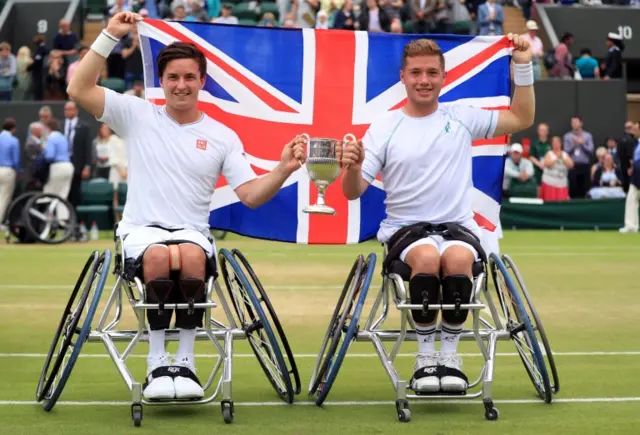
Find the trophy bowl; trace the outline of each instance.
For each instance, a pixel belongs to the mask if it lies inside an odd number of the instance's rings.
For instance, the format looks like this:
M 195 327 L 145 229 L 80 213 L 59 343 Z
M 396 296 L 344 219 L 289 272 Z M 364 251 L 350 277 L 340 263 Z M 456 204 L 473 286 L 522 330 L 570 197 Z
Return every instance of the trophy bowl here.
M 341 165 L 336 156 L 336 148 L 343 145 L 341 142 L 335 139 L 327 138 L 310 138 L 307 134 L 303 134 L 307 140 L 307 154 L 306 165 L 310 180 L 315 184 L 318 190 L 318 197 L 316 203 L 308 206 L 303 209 L 304 213 L 331 215 L 335 215 L 336 211 L 325 203 L 324 196 L 327 187 L 337 179 L 340 175 L 342 170 Z

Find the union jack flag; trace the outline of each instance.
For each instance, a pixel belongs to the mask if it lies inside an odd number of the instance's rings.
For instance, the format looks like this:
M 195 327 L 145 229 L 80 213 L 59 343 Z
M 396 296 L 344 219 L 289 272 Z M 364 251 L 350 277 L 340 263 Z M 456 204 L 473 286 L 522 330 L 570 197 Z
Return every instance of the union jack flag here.
M 158 104 L 165 104 L 155 65 L 160 49 L 175 41 L 194 42 L 207 56 L 207 81 L 199 96 L 201 110 L 234 130 L 242 140 L 248 160 L 258 175 L 265 175 L 279 163 L 283 146 L 298 134 L 342 139 L 348 132 L 361 139 L 372 121 L 385 112 L 400 109 L 406 100 L 406 92 L 399 78 L 403 48 L 406 43 L 421 36 L 330 30 L 265 28 L 146 19 L 139 23 L 140 44 L 144 64 L 145 98 Z M 379 177 L 359 200 L 349 201 L 343 196 L 339 178 L 327 190 L 325 199 L 338 213 L 332 217 L 304 213 L 303 208 L 317 199 L 317 190 L 303 166 L 291 176 L 273 200 L 255 210 L 244 206 L 223 178 L 219 180 L 210 205 L 210 228 L 229 231 L 256 238 L 305 244 L 336 244 L 359 243 L 375 237 L 385 213 L 383 184 Z M 445 35 L 430 35 L 444 50 L 447 76 L 439 101 L 454 101 L 491 110 L 508 108 L 510 104 L 510 43 L 506 37 L 476 37 Z M 473 204 L 476 220 L 484 230 L 494 231 L 499 218 L 506 136 L 473 142 Z

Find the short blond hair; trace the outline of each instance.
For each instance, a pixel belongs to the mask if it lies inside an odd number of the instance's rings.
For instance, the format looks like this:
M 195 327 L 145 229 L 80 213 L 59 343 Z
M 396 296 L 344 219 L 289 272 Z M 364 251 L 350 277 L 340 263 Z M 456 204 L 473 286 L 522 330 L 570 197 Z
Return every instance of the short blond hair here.
M 439 57 L 440 59 L 443 70 L 445 69 L 445 61 L 443 53 L 441 49 L 436 42 L 430 39 L 424 38 L 412 41 L 405 45 L 402 60 L 402 67 L 406 67 L 406 59 L 409 57 L 423 56 L 434 55 Z

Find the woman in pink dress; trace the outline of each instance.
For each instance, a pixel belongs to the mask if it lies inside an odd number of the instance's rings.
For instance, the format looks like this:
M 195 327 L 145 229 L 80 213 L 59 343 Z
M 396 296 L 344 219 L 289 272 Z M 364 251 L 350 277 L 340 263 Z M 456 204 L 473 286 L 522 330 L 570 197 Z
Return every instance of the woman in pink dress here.
M 551 150 L 548 151 L 544 158 L 543 164 L 544 168 L 541 181 L 541 198 L 545 201 L 563 201 L 569 199 L 568 180 L 568 172 L 573 167 L 574 163 L 567 153 L 562 150 L 562 139 L 558 136 L 553 136 L 551 143 Z

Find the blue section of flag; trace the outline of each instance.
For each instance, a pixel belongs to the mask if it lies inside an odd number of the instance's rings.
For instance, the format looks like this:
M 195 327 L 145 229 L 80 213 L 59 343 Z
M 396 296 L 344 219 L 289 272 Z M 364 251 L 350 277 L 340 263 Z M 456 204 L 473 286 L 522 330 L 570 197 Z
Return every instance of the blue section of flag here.
M 472 163 L 472 168 L 473 174 L 472 179 L 475 188 L 481 191 L 498 203 L 501 203 L 502 195 L 502 182 L 503 178 L 505 157 L 501 156 L 474 156 Z
M 359 237 L 360 242 L 375 238 L 379 229 L 381 221 L 386 218 L 386 214 L 384 206 L 379 206 L 384 203 L 386 196 L 384 191 L 372 185 L 371 184 L 360 199 L 360 211 L 361 219 Z

